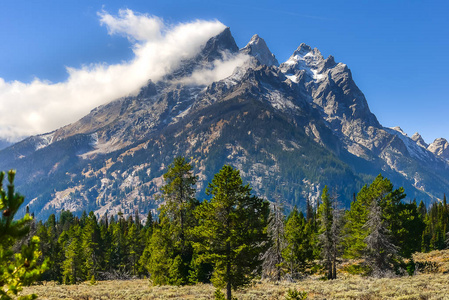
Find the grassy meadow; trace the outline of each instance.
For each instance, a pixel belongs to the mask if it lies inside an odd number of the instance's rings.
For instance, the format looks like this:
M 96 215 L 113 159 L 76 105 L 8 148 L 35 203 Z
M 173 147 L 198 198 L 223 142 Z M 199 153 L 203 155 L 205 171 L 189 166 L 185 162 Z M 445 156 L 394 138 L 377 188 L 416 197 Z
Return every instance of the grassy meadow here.
M 316 275 L 294 283 L 285 281 L 278 283 L 263 281 L 257 281 L 251 286 L 243 290 L 236 291 L 233 295 L 239 300 L 260 299 L 285 299 L 288 289 L 294 289 L 308 293 L 308 299 L 418 299 L 449 299 L 449 250 L 427 252 L 413 255 L 413 260 L 421 266 L 417 275 L 378 279 L 356 275 L 351 275 L 341 271 L 338 279 L 329 281 L 319 280 Z M 24 288 L 24 293 L 36 293 L 40 299 L 83 299 L 87 300 L 126 299 L 213 299 L 215 288 L 211 285 L 200 284 L 193 286 L 151 286 L 149 280 L 142 279 L 127 280 L 100 281 L 93 285 L 89 282 L 72 285 L 63 285 L 52 282 L 45 282 L 29 287 Z
M 279 283 L 259 282 L 248 288 L 234 293 L 237 299 L 284 299 L 288 289 L 297 289 L 308 293 L 308 299 L 449 299 L 449 274 L 419 274 L 421 275 L 392 278 L 375 279 L 367 277 L 352 276 L 331 281 L 323 281 L 315 279 L 306 279 L 295 283 L 283 282 Z M 213 299 L 215 288 L 211 285 L 200 285 L 179 287 L 173 286 L 150 286 L 148 280 L 140 280 L 116 281 L 103 281 L 93 285 L 87 282 L 76 285 L 58 285 L 54 283 L 48 283 L 23 289 L 25 293 L 33 292 L 38 294 L 40 299 L 131 299 Z

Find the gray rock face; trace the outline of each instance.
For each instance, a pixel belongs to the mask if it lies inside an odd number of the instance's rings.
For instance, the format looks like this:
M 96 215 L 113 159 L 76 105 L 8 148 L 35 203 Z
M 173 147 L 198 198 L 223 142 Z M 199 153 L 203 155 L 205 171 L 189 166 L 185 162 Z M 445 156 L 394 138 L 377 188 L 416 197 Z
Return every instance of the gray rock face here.
M 413 135 L 412 135 L 411 139 L 414 141 L 420 146 L 426 149 L 427 149 L 429 145 L 426 143 L 425 142 L 421 135 L 417 132 Z
M 240 51 L 256 58 L 260 64 L 268 66 L 280 66 L 274 54 L 271 53 L 264 40 L 256 34 L 251 39 L 249 43 L 243 48 Z
M 447 140 L 443 138 L 439 138 L 429 145 L 427 149 L 431 152 L 438 156 L 447 160 L 449 160 L 449 144 Z

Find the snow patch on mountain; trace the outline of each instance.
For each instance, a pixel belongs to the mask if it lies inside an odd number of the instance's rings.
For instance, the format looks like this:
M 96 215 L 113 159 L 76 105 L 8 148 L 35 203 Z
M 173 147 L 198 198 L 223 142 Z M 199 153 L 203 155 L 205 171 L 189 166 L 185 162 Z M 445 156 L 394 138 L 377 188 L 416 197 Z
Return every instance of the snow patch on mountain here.
M 35 149 L 36 151 L 40 149 L 44 148 L 51 144 L 53 141 L 55 131 L 50 133 L 37 136 L 37 140 L 35 145 Z
M 394 135 L 400 138 L 406 147 L 410 155 L 411 156 L 419 159 L 423 161 L 426 161 L 432 158 L 430 154 L 427 150 L 420 146 L 413 140 L 399 127 L 394 127 L 390 128 L 385 128 L 385 130 L 389 133 Z
M 301 44 L 298 48 L 289 59 L 280 66 L 281 71 L 292 81 L 297 83 L 299 80 L 299 76 L 301 76 L 301 70 L 304 70 L 315 82 L 320 81 L 326 78 L 326 74 L 322 73 L 324 69 L 324 59 L 319 50 L 315 48 L 312 51 L 311 47 L 305 44 Z

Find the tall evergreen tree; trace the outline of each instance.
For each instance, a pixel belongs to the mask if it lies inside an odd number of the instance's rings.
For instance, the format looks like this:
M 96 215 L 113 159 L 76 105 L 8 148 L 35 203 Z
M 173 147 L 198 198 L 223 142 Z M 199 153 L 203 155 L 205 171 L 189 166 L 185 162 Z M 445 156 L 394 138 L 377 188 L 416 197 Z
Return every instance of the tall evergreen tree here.
M 151 253 L 150 263 L 147 268 L 154 283 L 159 284 L 167 283 L 170 284 L 189 284 L 189 279 L 190 267 L 193 255 L 192 239 L 190 236 L 190 232 L 196 224 L 196 220 L 193 213 L 199 202 L 195 197 L 196 192 L 195 186 L 197 179 L 192 170 L 192 166 L 188 163 L 184 157 L 177 157 L 164 174 L 165 184 L 161 189 L 162 193 L 162 197 L 165 202 L 159 209 L 159 215 L 160 227 L 152 234 L 152 240 L 149 244 L 150 249 L 146 250 L 146 254 Z
M 270 246 L 263 256 L 263 275 L 273 280 L 280 281 L 282 274 L 282 264 L 284 260 L 282 256 L 282 252 L 286 246 L 285 233 L 284 226 L 285 228 L 285 218 L 283 210 L 283 205 L 277 201 L 276 203 L 272 203 L 271 207 L 269 220 L 268 227 L 268 233 L 270 241 Z
M 405 198 L 405 194 L 403 188 L 393 189 L 392 183 L 381 175 L 378 175 L 370 185 L 366 185 L 358 192 L 356 201 L 351 203 L 351 209 L 344 214 L 346 219 L 345 230 L 345 256 L 349 258 L 357 258 L 362 256 L 366 247 L 366 238 L 370 232 L 369 227 L 364 226 L 368 219 L 371 203 L 376 200 L 382 211 L 382 218 L 385 219 L 392 236 L 394 243 L 398 243 L 401 227 L 401 222 L 397 217 L 400 212 L 400 206 L 401 200 Z
M 185 251 L 186 243 L 186 229 L 195 225 L 195 219 L 193 215 L 193 211 L 199 202 L 195 197 L 196 192 L 195 185 L 197 181 L 197 177 L 193 175 L 192 166 L 188 163 L 184 157 L 176 157 L 173 163 L 168 167 L 167 171 L 164 175 L 165 185 L 161 188 L 163 200 L 166 202 L 163 208 L 164 219 L 160 222 L 169 222 L 174 228 L 173 232 L 175 240 L 179 240 L 181 251 Z
M 102 244 L 100 232 L 100 229 L 98 225 L 97 220 L 93 212 L 91 211 L 88 216 L 83 229 L 82 228 L 81 243 L 83 253 L 84 263 L 84 273 L 88 279 L 94 278 L 98 278 L 98 272 L 100 268 L 101 262 L 100 245 Z
M 62 273 L 63 283 L 68 284 L 73 284 L 86 279 L 83 273 L 82 264 L 82 249 L 80 237 L 81 235 L 81 228 L 79 224 L 76 224 L 68 230 L 63 232 L 59 238 L 59 241 L 62 245 L 65 258 L 62 265 Z
M 196 250 L 215 265 L 212 281 L 217 287 L 226 287 L 228 300 L 232 300 L 232 290 L 249 283 L 254 276 L 261 271 L 261 255 L 267 250 L 267 228 L 269 213 L 269 203 L 262 199 L 251 195 L 251 188 L 247 185 L 243 185 L 239 171 L 226 164 L 214 177 L 206 190 L 207 194 L 213 197 L 209 200 L 205 200 L 196 212 L 200 224 L 195 229 L 195 233 L 199 240 L 195 245 Z
M 369 233 L 365 239 L 366 247 L 364 254 L 365 263 L 371 268 L 373 277 L 382 277 L 386 275 L 386 273 L 391 271 L 393 259 L 397 252 L 397 248 L 391 241 L 391 234 L 387 226 L 386 221 L 383 217 L 383 213 L 378 199 L 374 199 L 370 205 L 367 221 L 363 227 L 366 228 Z
M 299 278 L 306 270 L 306 269 L 314 258 L 315 237 L 313 221 L 307 222 L 302 212 L 298 211 L 297 207 L 294 207 L 287 219 L 285 227 L 285 235 L 286 245 L 282 251 L 282 255 L 284 259 L 283 267 L 288 276 L 294 279 Z
M 336 268 L 337 259 L 340 254 L 341 230 L 342 229 L 343 211 L 337 207 L 337 196 L 330 196 L 329 191 L 327 186 L 325 186 L 322 193 L 322 202 L 319 207 L 318 212 L 320 224 L 318 237 L 321 245 L 321 255 L 327 270 L 327 279 L 337 279 Z

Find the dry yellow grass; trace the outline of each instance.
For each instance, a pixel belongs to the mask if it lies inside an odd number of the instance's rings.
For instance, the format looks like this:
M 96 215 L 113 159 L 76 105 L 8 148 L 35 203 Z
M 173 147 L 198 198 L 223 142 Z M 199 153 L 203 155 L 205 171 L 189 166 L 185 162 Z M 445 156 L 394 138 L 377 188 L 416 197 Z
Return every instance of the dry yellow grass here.
M 277 284 L 268 282 L 258 282 L 247 289 L 235 292 L 235 296 L 240 300 L 259 299 L 284 299 L 287 289 L 295 289 L 308 292 L 308 299 L 449 299 L 449 274 L 421 274 L 410 277 L 375 279 L 366 277 L 352 276 L 331 281 L 323 281 L 312 278 L 303 280 L 296 283 L 282 282 Z M 54 283 L 46 283 L 24 289 L 24 293 L 38 293 L 40 299 L 121 299 L 213 299 L 214 286 L 201 284 L 194 286 L 177 287 L 173 286 L 162 286 L 150 287 L 148 280 L 130 280 L 128 281 L 104 281 L 92 286 L 88 282 L 76 285 L 58 285 Z
M 374 278 L 350 275 L 344 272 L 339 273 L 340 278 L 332 281 L 323 281 L 315 277 L 302 280 L 295 283 L 287 282 L 274 283 L 265 281 L 255 282 L 252 286 L 234 293 L 238 300 L 284 299 L 289 288 L 308 292 L 308 299 L 410 299 L 449 299 L 449 249 L 427 253 L 418 253 L 413 256 L 414 261 L 424 265 L 430 265 L 433 273 L 424 273 L 430 271 L 426 267 L 417 275 L 392 278 L 374 279 Z M 39 295 L 39 299 L 47 299 L 51 300 L 64 299 L 104 300 L 109 299 L 213 299 L 215 288 L 211 285 L 200 284 L 193 286 L 178 287 L 174 286 L 150 286 L 148 280 L 136 280 L 123 281 L 102 281 L 93 286 L 88 282 L 75 285 L 61 285 L 51 282 L 24 288 L 24 294 L 35 293 Z
M 443 273 L 449 273 L 449 249 L 445 250 L 435 251 L 428 253 L 416 253 L 412 256 L 415 262 L 423 265 L 428 264 L 433 267 L 432 270 L 427 270 L 428 271 L 438 272 Z M 422 270 L 424 273 L 426 270 Z

